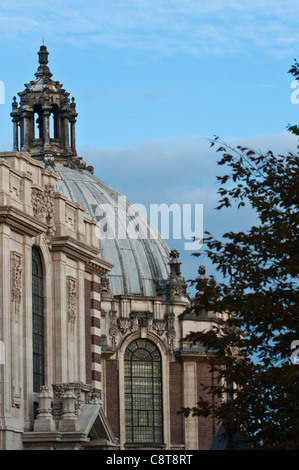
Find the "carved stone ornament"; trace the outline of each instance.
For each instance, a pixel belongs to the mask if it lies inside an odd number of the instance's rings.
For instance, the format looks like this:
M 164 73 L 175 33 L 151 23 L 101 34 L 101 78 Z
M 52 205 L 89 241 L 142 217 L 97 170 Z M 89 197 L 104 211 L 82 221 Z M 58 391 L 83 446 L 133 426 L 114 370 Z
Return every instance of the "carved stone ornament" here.
M 176 335 L 174 324 L 176 314 L 172 313 L 165 315 L 164 319 L 154 319 L 153 314 L 149 312 L 145 313 L 136 312 L 132 312 L 130 318 L 126 317 L 121 317 L 117 318 L 117 312 L 112 310 L 109 314 L 110 320 L 110 326 L 109 331 L 111 346 L 116 348 L 118 341 L 118 336 L 140 331 L 145 331 L 154 333 L 162 338 L 164 337 L 170 351 L 174 350 Z
M 81 382 L 71 382 L 67 383 L 57 383 L 52 385 L 54 394 L 54 398 L 52 404 L 52 413 L 55 420 L 61 419 L 63 412 L 62 402 L 64 397 L 65 393 L 69 392 L 73 392 L 75 396 L 75 405 L 74 409 L 75 415 L 79 415 L 81 410 L 84 403 L 95 404 L 99 402 L 98 394 L 94 393 L 92 386 L 89 384 L 85 384 Z
M 111 298 L 112 296 L 110 287 L 110 283 L 109 278 L 105 276 L 101 276 L 100 291 L 102 298 Z
M 140 329 L 139 320 L 137 315 L 136 314 L 133 318 L 132 323 L 132 328 L 131 328 L 133 332 L 138 331 Z
M 22 256 L 14 251 L 11 255 L 11 297 L 14 308 L 15 314 L 15 320 L 18 321 L 19 314 L 22 297 Z
M 43 191 L 37 188 L 32 188 L 32 202 L 33 212 L 34 216 L 40 220 L 48 225 L 48 229 L 46 235 L 49 243 L 55 232 L 54 217 L 54 186 L 50 184 L 45 186 L 45 188 Z
M 116 347 L 117 343 L 118 328 L 117 323 L 116 311 L 112 310 L 109 314 L 110 320 L 110 326 L 109 331 L 110 339 L 112 347 Z
M 152 328 L 160 337 L 165 331 L 167 326 L 165 321 L 163 320 L 153 320 L 152 327 Z
M 171 352 L 173 351 L 174 347 L 175 340 L 176 336 L 176 332 L 174 326 L 174 321 L 175 317 L 174 313 L 170 313 L 172 314 L 168 314 L 167 319 L 167 333 L 166 333 L 168 341 L 168 345 Z
M 68 321 L 70 324 L 73 331 L 75 323 L 76 322 L 77 312 L 77 288 L 76 283 L 77 283 L 76 279 L 69 277 L 68 276 L 67 281 L 67 305 Z
M 12 380 L 12 407 L 16 408 L 20 408 L 22 403 L 22 390 L 20 384 L 20 380 L 15 378 L 13 375 Z
M 93 167 L 89 166 L 87 167 L 86 163 L 82 158 L 82 157 L 73 156 L 68 158 L 67 163 L 64 164 L 64 166 L 72 169 L 79 170 L 88 170 L 91 174 L 93 170 Z
M 132 321 L 131 319 L 122 317 L 118 319 L 117 324 L 119 329 L 122 334 L 123 335 L 124 335 L 129 331 L 131 331 L 132 327 Z
M 101 293 L 106 293 L 110 290 L 109 279 L 103 276 L 101 278 Z
M 183 293 L 183 287 L 181 279 L 179 278 L 175 275 L 172 275 L 170 279 L 168 284 L 166 288 L 166 295 L 168 300 L 171 301 L 177 299 L 181 297 Z

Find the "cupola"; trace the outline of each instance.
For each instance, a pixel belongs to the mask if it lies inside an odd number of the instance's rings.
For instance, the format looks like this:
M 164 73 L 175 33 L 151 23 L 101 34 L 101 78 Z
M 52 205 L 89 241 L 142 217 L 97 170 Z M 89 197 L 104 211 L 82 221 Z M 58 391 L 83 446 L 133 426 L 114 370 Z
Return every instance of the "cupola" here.
M 20 100 L 19 106 L 16 97 L 13 98 L 11 115 L 14 127 L 14 140 L 13 147 L 14 151 L 28 152 L 33 157 L 44 162 L 48 166 L 54 167 L 56 163 L 79 169 L 85 167 L 85 162 L 77 156 L 75 136 L 75 125 L 77 116 L 75 98 L 69 99 L 70 94 L 65 90 L 60 82 L 52 80 L 52 74 L 48 66 L 48 52 L 46 46 L 42 45 L 38 53 L 39 59 L 39 67 L 35 74 L 36 79 L 25 85 L 25 90 L 18 93 Z

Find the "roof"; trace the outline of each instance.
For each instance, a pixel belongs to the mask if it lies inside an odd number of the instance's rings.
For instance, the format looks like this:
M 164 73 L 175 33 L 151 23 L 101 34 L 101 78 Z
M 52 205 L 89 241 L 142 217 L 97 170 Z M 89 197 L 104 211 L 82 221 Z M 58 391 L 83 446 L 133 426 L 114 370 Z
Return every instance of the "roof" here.
M 86 171 L 80 171 L 65 167 L 57 164 L 55 171 L 59 176 L 57 183 L 57 190 L 65 195 L 69 200 L 85 207 L 85 215 L 89 218 L 98 221 L 99 244 L 102 258 L 114 265 L 109 275 L 111 291 L 115 295 L 156 296 L 155 283 L 169 278 L 169 257 L 170 251 L 165 241 L 145 216 L 139 212 L 138 217 L 138 225 L 135 213 L 137 210 L 135 206 L 117 191 L 92 174 Z M 99 228 L 104 226 L 105 221 L 110 222 L 115 230 L 115 235 L 107 237 L 107 233 L 100 232 Z M 104 209 L 110 211 L 109 221 Z M 137 224 L 140 231 L 134 230 Z M 121 207 L 120 202 L 126 203 Z

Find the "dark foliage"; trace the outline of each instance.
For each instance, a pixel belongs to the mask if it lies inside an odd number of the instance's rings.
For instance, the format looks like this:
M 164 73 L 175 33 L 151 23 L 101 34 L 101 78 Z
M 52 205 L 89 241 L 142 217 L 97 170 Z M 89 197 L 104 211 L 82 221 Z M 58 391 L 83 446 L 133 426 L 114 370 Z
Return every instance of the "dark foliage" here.
M 207 278 L 200 277 L 195 281 L 196 293 L 192 309 L 197 313 L 210 310 L 223 313 L 222 319 L 209 331 L 190 334 L 188 340 L 204 345 L 211 355 L 213 371 L 217 371 L 218 379 L 208 391 L 215 397 L 228 397 L 225 401 L 218 400 L 219 405 L 215 407 L 215 400 L 200 402 L 197 407 L 184 409 L 185 415 L 207 416 L 212 413 L 223 423 L 226 433 L 230 437 L 241 431 L 249 448 L 276 449 L 299 449 L 299 364 L 291 360 L 293 342 L 299 340 L 298 315 L 298 297 L 299 249 L 298 236 L 299 214 L 299 154 L 275 155 L 269 150 L 265 155 L 245 147 L 231 148 L 215 136 L 210 145 L 223 155 L 218 164 L 227 169 L 226 175 L 218 177 L 221 186 L 219 190 L 220 197 L 218 211 L 237 203 L 239 210 L 248 203 L 256 213 L 258 222 L 246 232 L 228 232 L 223 235 L 223 241 L 215 240 L 211 234 L 206 233 L 205 244 L 205 254 L 213 263 L 225 281 L 217 284 L 213 277 Z M 289 72 L 299 81 L 299 66 L 296 62 Z M 299 133 L 297 126 L 289 126 L 289 130 L 295 134 Z

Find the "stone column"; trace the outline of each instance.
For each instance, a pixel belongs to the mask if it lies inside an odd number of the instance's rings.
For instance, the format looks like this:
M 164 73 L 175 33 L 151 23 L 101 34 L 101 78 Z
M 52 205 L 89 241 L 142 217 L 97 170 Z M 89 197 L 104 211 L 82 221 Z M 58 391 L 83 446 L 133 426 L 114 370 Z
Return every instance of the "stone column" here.
M 69 140 L 69 119 L 68 115 L 65 114 L 64 117 L 64 146 L 65 150 L 69 150 L 70 149 Z
M 12 111 L 11 115 L 14 129 L 13 132 L 13 149 L 14 151 L 18 151 L 19 150 L 18 137 L 18 130 L 19 114 L 17 109 L 18 105 L 15 97 L 14 96 L 12 106 Z
M 50 109 L 48 106 L 44 106 L 43 109 L 43 126 L 44 136 L 43 134 L 44 142 L 44 147 L 45 149 L 49 149 L 50 147 L 50 136 L 49 123 L 50 113 Z
M 70 119 L 71 127 L 71 148 L 73 153 L 76 154 L 76 150 L 75 133 L 75 127 L 76 119 L 77 115 L 76 110 L 75 98 L 73 96 L 72 99 L 70 106 L 72 112 L 71 113 Z
M 24 112 L 22 117 L 23 121 L 23 140 L 22 151 L 26 151 L 25 152 L 29 151 L 30 145 L 29 141 L 30 137 L 30 115 L 27 111 L 25 112 Z
M 70 121 L 71 123 L 71 148 L 74 153 L 76 152 L 76 148 L 75 135 L 75 123 L 76 121 L 74 119 Z
M 14 120 L 13 123 L 14 123 L 14 127 L 13 148 L 14 151 L 18 151 L 19 150 L 18 135 L 18 120 Z

